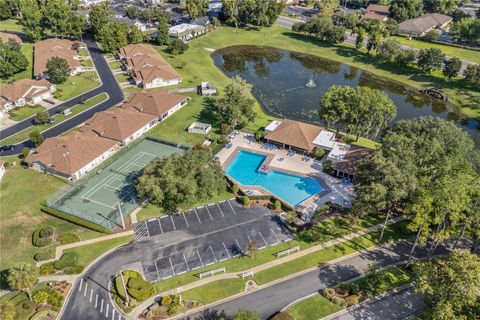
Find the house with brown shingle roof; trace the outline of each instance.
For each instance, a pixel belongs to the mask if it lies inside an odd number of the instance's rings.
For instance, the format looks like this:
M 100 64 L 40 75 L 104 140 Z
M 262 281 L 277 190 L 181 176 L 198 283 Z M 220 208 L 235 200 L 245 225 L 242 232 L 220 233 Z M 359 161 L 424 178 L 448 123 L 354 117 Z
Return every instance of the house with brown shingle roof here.
M 52 93 L 56 89 L 54 85 L 45 80 L 39 80 L 39 81 L 28 79 L 23 79 L 14 82 L 0 89 L 0 111 L 3 115 L 15 108 L 24 106 L 27 104 L 37 104 L 44 100 L 52 98 Z
M 362 19 L 372 19 L 382 21 L 387 21 L 389 17 L 390 13 L 389 12 L 390 6 L 384 5 L 373 4 L 369 4 L 365 11 L 365 12 L 362 17 Z
M 318 135 L 324 130 L 322 127 L 288 119 L 280 121 L 277 121 L 277 124 L 272 131 L 267 130 L 264 137 L 269 143 L 273 143 L 281 146 L 284 148 L 292 149 L 304 153 L 312 153 L 316 146 L 313 142 Z
M 141 92 L 134 95 L 120 107 L 125 109 L 129 109 L 156 116 L 160 122 L 187 104 L 190 98 L 185 96 L 170 93 L 163 91 L 147 92 Z
M 445 29 L 453 19 L 452 17 L 445 15 L 437 13 L 430 13 L 416 18 L 403 21 L 399 25 L 399 29 L 401 33 L 410 34 L 418 36 L 424 36 L 430 31 L 437 28 Z
M 116 108 L 109 111 L 98 112 L 83 125 L 80 132 L 92 132 L 101 137 L 114 140 L 119 142 L 123 145 L 130 143 L 143 134 L 157 123 L 157 116 L 139 112 L 131 109 Z
M 51 38 L 36 43 L 34 47 L 34 76 L 39 79 L 44 78 L 48 78 L 47 69 L 46 67 L 47 63 L 51 58 L 58 57 L 65 59 L 68 63 L 70 68 L 70 75 L 75 75 L 84 71 L 79 60 L 78 52 L 74 49 L 73 42 L 67 39 Z
M 367 148 L 354 145 L 350 145 L 338 143 L 334 148 L 328 155 L 328 159 L 332 161 L 333 167 L 333 174 L 340 177 L 345 177 L 351 179 L 354 177 L 357 172 L 357 168 L 360 161 L 368 157 L 372 154 L 374 150 Z
M 20 44 L 22 43 L 22 39 L 17 35 L 12 33 L 0 32 L 0 38 L 3 43 L 7 43 L 12 40 Z
M 120 143 L 115 140 L 104 138 L 92 133 L 80 132 L 73 132 L 66 135 L 54 137 L 46 139 L 43 143 L 27 156 L 26 161 L 33 169 L 46 172 L 73 180 L 77 180 L 92 170 L 98 165 L 118 150 Z
M 123 62 L 126 68 L 132 71 L 132 77 L 136 84 L 136 85 L 147 89 L 173 85 L 181 83 L 182 79 L 176 71 L 152 46 L 144 44 L 131 44 L 118 50 L 118 56 Z

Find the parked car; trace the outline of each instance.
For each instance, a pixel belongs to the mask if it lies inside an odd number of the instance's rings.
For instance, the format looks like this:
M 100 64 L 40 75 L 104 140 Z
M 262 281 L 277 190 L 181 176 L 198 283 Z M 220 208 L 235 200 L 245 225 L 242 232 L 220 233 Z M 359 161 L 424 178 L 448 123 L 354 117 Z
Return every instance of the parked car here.
M 10 151 L 14 149 L 14 145 L 3 145 L 5 146 L 0 146 L 0 151 Z

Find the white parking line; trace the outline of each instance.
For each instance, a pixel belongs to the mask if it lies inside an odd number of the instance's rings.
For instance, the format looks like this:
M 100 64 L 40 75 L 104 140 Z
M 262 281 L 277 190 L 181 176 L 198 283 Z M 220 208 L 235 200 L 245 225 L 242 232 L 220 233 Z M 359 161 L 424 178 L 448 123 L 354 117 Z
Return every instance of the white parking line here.
M 150 234 L 148 228 L 147 221 L 145 221 L 145 226 L 148 236 L 149 238 L 150 236 Z
M 248 235 L 247 236 L 247 237 L 249 241 L 250 242 L 254 243 Z
M 83 277 L 80 281 L 80 283 L 78 291 L 81 292 L 83 281 Z
M 103 304 L 104 300 L 103 297 L 101 301 L 100 312 L 103 313 Z
M 93 289 L 92 288 L 90 292 L 89 303 L 93 302 L 92 301 L 93 293 Z
M 265 242 L 265 244 L 268 248 L 269 244 L 268 243 L 263 236 L 261 232 L 259 232 L 259 234 L 264 242 Z
M 157 275 L 157 278 L 160 279 L 160 277 L 157 265 L 157 261 L 154 262 L 154 263 Z
M 213 221 L 213 219 L 212 215 L 211 215 L 209 210 L 207 206 L 205 206 L 206 209 L 208 214 L 210 217 L 211 221 Z
M 184 260 L 186 264 L 188 270 L 190 270 L 186 257 L 184 253 L 182 253 L 184 258 Z
M 195 208 L 193 209 L 195 213 L 200 224 L 201 224 L 201 221 Z
M 112 306 L 112 320 L 114 320 L 115 310 Z
M 235 241 L 237 245 L 241 252 L 242 251 L 243 251 L 237 239 L 235 237 Z
M 234 214 L 235 216 L 236 214 L 236 213 L 234 209 L 229 200 L 227 200 L 227 202 L 231 208 Z
M 121 314 L 119 312 L 118 320 L 122 320 Z
M 98 294 L 96 294 L 95 301 L 95 306 L 94 306 L 96 310 L 98 303 Z
M 176 228 L 175 224 L 173 220 L 173 216 L 171 215 L 170 214 L 171 221 L 173 225 L 174 229 L 175 231 L 176 229 Z
M 211 244 L 209 247 L 213 256 L 215 260 L 215 262 L 218 262 L 217 258 L 216 258 L 213 250 L 211 246 Z
M 203 268 L 204 265 L 200 255 L 198 251 L 198 248 L 196 251 L 202 266 Z
M 228 256 L 231 257 L 229 252 L 224 242 L 223 241 L 223 245 L 226 251 Z
M 225 216 L 218 203 L 216 204 L 221 213 L 224 218 Z
M 106 317 L 108 317 L 109 311 L 109 304 L 107 304 L 106 307 Z
M 169 256 L 169 260 L 171 267 L 173 275 L 175 275 L 175 273 L 174 269 L 173 264 L 170 257 Z
M 186 223 L 187 227 L 188 229 L 189 227 L 189 225 L 185 215 L 183 211 L 182 214 Z
M 84 298 L 86 295 L 87 291 L 88 283 L 86 283 L 84 291 Z
M 160 219 L 157 218 L 158 223 L 162 234 L 163 234 L 163 229 L 161 224 Z

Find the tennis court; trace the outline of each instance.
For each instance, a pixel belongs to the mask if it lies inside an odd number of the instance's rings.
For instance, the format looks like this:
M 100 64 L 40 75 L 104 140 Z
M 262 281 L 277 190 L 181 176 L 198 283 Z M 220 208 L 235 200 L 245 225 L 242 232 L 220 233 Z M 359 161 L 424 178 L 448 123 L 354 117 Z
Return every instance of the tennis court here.
M 154 158 L 166 156 L 176 152 L 182 152 L 182 149 L 149 140 L 144 140 L 127 151 L 123 150 L 121 155 L 114 161 L 104 168 L 100 169 L 83 179 L 69 190 L 48 200 L 49 206 L 66 213 L 71 214 L 111 229 L 122 225 L 122 215 L 124 219 L 139 205 L 135 190 L 135 181 L 143 168 Z

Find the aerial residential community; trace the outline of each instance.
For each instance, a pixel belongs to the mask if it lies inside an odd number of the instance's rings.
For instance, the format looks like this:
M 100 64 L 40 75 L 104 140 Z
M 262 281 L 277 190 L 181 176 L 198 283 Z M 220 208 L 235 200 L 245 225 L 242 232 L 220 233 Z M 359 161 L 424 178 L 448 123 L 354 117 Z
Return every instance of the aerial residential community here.
M 480 0 L 467 0 L 0 0 L 0 320 L 186 319 L 195 320 L 342 320 L 351 319 L 480 320 Z

